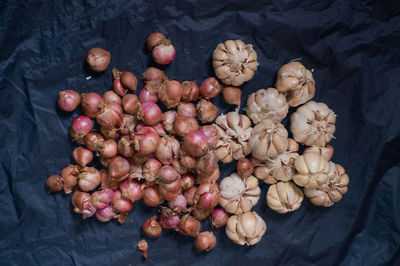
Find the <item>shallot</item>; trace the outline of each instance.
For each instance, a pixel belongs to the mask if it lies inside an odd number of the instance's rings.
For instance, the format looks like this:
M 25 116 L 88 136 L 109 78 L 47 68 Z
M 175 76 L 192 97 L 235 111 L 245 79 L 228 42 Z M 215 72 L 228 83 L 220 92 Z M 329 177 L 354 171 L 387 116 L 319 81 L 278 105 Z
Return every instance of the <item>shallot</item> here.
M 186 207 L 187 203 L 185 197 L 181 194 L 179 194 L 175 199 L 168 202 L 168 205 L 174 212 L 179 213 L 186 211 Z
M 211 222 L 213 227 L 218 228 L 219 228 L 225 225 L 227 222 L 229 218 L 229 216 L 227 212 L 222 208 L 218 208 L 214 210 L 211 216 Z
M 63 169 L 61 173 L 61 177 L 65 194 L 68 194 L 72 192 L 72 190 L 78 183 L 79 167 L 75 165 L 69 165 Z
M 194 157 L 198 157 L 204 154 L 208 151 L 208 145 L 206 136 L 204 135 L 202 131 L 198 130 L 191 132 L 184 136 L 184 141 L 183 145 L 186 150 L 190 155 Z
M 146 70 L 142 75 L 143 80 L 146 82 L 154 81 L 160 83 L 167 79 L 167 77 L 163 71 L 157 68 L 153 67 L 150 67 L 146 69 Z
M 46 181 L 46 186 L 49 191 L 54 192 L 59 192 L 63 189 L 63 185 L 62 178 L 58 175 L 50 175 Z
M 93 123 L 91 119 L 89 117 L 81 115 L 81 116 L 76 117 L 73 121 L 70 128 L 70 134 L 73 140 L 79 143 L 79 144 L 83 144 L 84 143 L 84 139 L 83 138 L 91 131 L 93 127 Z
M 162 227 L 168 229 L 172 228 L 176 228 L 179 224 L 180 223 L 180 219 L 178 215 L 174 213 L 171 209 L 165 207 L 161 209 L 160 219 L 160 223 Z
M 221 84 L 219 83 L 217 79 L 213 77 L 208 77 L 210 78 L 206 78 L 201 85 L 200 84 L 199 91 L 200 95 L 206 99 L 210 99 L 216 97 L 220 92 L 222 88 Z
M 133 203 L 129 200 L 122 196 L 122 194 L 120 190 L 116 190 L 114 193 L 113 199 L 112 201 L 112 205 L 117 212 L 120 213 L 128 213 L 133 207 Z
M 113 179 L 118 180 L 122 179 L 126 177 L 130 169 L 130 165 L 128 161 L 124 157 L 120 156 L 116 156 L 110 161 L 109 168 L 109 174 Z
M 109 64 L 111 59 L 111 54 L 103 48 L 97 47 L 96 48 L 92 48 L 88 51 L 87 55 L 86 60 L 89 66 L 93 71 L 100 72 L 106 70 Z
M 114 218 L 118 217 L 117 216 L 114 211 L 114 210 L 111 205 L 109 205 L 102 209 L 97 209 L 96 214 L 96 218 L 101 222 L 107 222 Z
M 204 231 L 206 232 L 202 232 L 196 236 L 194 244 L 198 252 L 206 251 L 208 252 L 214 248 L 215 248 L 216 244 L 216 238 L 213 233 L 214 232 Z
M 146 125 L 153 126 L 155 125 L 162 120 L 162 112 L 160 108 L 156 103 L 152 102 L 143 102 L 139 110 L 138 115 L 139 120 L 142 120 Z
M 197 118 L 203 123 L 209 123 L 213 121 L 214 121 L 218 114 L 218 107 L 209 101 L 204 99 L 203 99 L 199 101 L 196 106 L 197 114 Z
M 141 199 L 143 195 L 144 191 L 143 190 L 143 185 L 141 184 L 136 180 L 130 179 L 128 178 L 123 181 L 120 184 L 119 188 L 122 194 L 122 196 L 132 201 L 133 203 Z
M 87 148 L 92 151 L 97 151 L 104 146 L 104 138 L 100 133 L 94 132 L 90 132 L 84 137 L 84 141 Z
M 91 196 L 89 193 L 80 191 L 81 190 L 75 190 L 71 198 L 71 202 L 73 206 L 76 213 L 82 214 L 82 218 L 85 219 L 94 215 L 96 211 L 96 209 L 91 203 Z
M 134 143 L 136 151 L 141 155 L 148 155 L 156 151 L 157 148 L 160 142 L 160 138 L 156 131 L 151 127 L 146 126 L 134 134 Z
M 92 205 L 97 209 L 103 209 L 107 207 L 111 202 L 113 198 L 114 194 L 114 192 L 112 189 L 108 188 L 104 188 L 101 190 L 96 191 L 92 194 L 91 199 Z
M 137 113 L 141 105 L 141 104 L 138 97 L 134 94 L 126 94 L 122 99 L 122 106 L 124 111 L 129 114 L 134 115 Z
M 181 83 L 175 80 L 168 80 L 164 82 L 163 82 L 159 88 L 158 93 L 158 98 L 165 107 L 170 108 L 176 107 L 180 102 L 182 97 L 183 91 L 181 84 Z
M 195 118 L 191 117 L 187 117 L 179 115 L 178 115 L 175 120 L 174 122 L 174 126 L 173 128 L 175 133 L 180 136 L 184 136 L 191 132 L 192 132 L 198 129 L 199 126 L 197 121 Z
M 99 150 L 100 153 L 103 158 L 111 158 L 117 155 L 118 151 L 118 147 L 116 141 L 113 139 L 108 139 L 104 141 L 102 146 Z
M 183 81 L 182 84 L 183 91 L 182 98 L 183 101 L 190 102 L 197 100 L 199 96 L 199 88 L 197 84 L 193 81 Z
M 240 106 L 242 93 L 241 89 L 237 87 L 233 87 L 229 86 L 224 88 L 223 88 L 222 92 L 224 100 L 229 104 L 236 105 Z
M 162 228 L 160 224 L 157 220 L 157 216 L 154 216 L 149 219 L 145 220 L 142 225 L 142 231 L 145 236 L 152 238 L 158 237 L 162 232 Z
M 78 164 L 83 167 L 90 163 L 93 159 L 93 154 L 91 150 L 82 147 L 78 147 L 73 151 L 72 156 L 73 160 Z
M 137 247 L 139 251 L 142 251 L 142 256 L 145 258 L 147 258 L 148 254 L 148 244 L 146 240 L 144 239 L 140 241 L 139 240 Z
M 81 98 L 79 93 L 73 90 L 67 90 L 59 92 L 58 97 L 58 105 L 60 109 L 67 112 L 71 112 L 75 110 L 79 105 L 81 101 Z
M 196 237 L 198 235 L 201 228 L 201 224 L 200 221 L 193 217 L 189 215 L 184 215 L 181 219 L 178 230 L 182 234 L 188 236 Z
M 82 93 L 81 96 L 81 100 L 82 110 L 83 114 L 90 118 L 95 118 L 97 115 L 100 109 L 99 107 L 102 101 L 102 97 L 98 94 L 94 92 L 90 92 L 88 93 Z
M 94 190 L 100 183 L 101 178 L 100 173 L 96 168 L 92 167 L 83 167 L 80 171 L 78 183 L 81 190 L 87 192 Z
M 159 191 L 159 187 L 158 185 L 154 185 L 144 189 L 144 193 L 143 194 L 142 199 L 145 205 L 152 207 L 154 207 L 162 203 L 163 199 Z

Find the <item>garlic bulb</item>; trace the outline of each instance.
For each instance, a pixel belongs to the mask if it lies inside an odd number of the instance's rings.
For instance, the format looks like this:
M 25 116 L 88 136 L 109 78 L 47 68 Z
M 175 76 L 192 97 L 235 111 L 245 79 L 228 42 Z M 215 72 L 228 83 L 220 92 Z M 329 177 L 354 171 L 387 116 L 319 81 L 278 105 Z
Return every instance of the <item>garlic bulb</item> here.
M 315 152 L 322 156 L 322 157 L 328 161 L 332 158 L 334 152 L 334 148 L 330 145 L 328 144 L 326 145 L 321 147 L 313 146 L 312 147 L 308 147 L 304 150 L 303 154 L 306 153 L 311 152 Z
M 294 138 L 297 142 L 302 143 L 308 146 L 323 146 L 329 142 L 333 137 L 335 130 L 336 115 L 326 104 L 318 102 L 310 101 L 297 109 L 296 112 L 291 115 L 291 121 L 290 128 Z
M 287 150 L 288 142 L 288 133 L 284 126 L 280 123 L 276 124 L 270 119 L 265 119 L 258 124 L 253 128 L 251 136 L 249 140 L 249 146 L 253 156 L 254 157 L 259 160 L 264 161 L 272 157 L 275 157 Z
M 218 44 L 217 48 L 213 51 L 213 60 L 212 64 L 216 75 L 224 84 L 228 85 L 239 86 L 253 78 L 258 66 L 257 58 L 257 54 L 253 49 L 251 44 L 246 44 L 241 40 L 228 40 L 223 43 Z
M 225 231 L 228 238 L 237 244 L 242 245 L 246 244 L 247 245 L 254 245 L 259 242 L 265 233 L 267 228 L 266 224 L 262 218 L 255 212 L 247 212 L 240 215 L 234 215 L 229 218 L 227 222 Z
M 298 144 L 294 140 L 290 138 L 288 140 L 288 147 L 286 151 L 273 158 L 269 158 L 264 162 L 258 160 L 254 158 L 251 159 L 252 164 L 255 166 L 254 175 L 268 184 L 274 184 L 280 181 L 288 181 L 292 180 L 295 170 L 294 163 L 299 155 L 297 152 L 299 148 Z
M 278 92 L 275 88 L 270 88 L 266 89 L 261 89 L 250 95 L 247 100 L 246 113 L 252 120 L 256 124 L 265 119 L 271 119 L 273 122 L 278 123 L 282 121 L 286 116 L 288 112 L 289 107 L 283 94 Z
M 277 213 L 285 214 L 285 213 L 297 210 L 300 206 L 304 198 L 303 193 L 300 188 L 297 187 L 294 183 L 290 182 L 279 182 L 270 186 L 267 193 L 266 198 L 268 206 L 273 210 L 279 212 Z
M 307 188 L 311 189 L 316 188 L 323 184 L 327 182 L 328 178 L 328 174 L 330 170 L 330 166 L 327 160 L 325 160 L 322 156 L 317 153 L 309 152 L 311 153 L 306 153 L 298 157 L 295 162 L 295 166 L 297 173 L 293 177 L 294 182 L 298 185 Z
M 251 175 L 248 177 L 243 179 L 236 173 L 232 173 L 230 176 L 226 177 L 221 181 L 219 185 L 220 193 L 220 199 L 219 203 L 227 212 L 235 214 L 239 214 L 250 211 L 253 206 L 256 205 L 259 199 L 261 191 L 258 185 L 258 179 Z
M 238 160 L 244 157 L 250 153 L 248 142 L 252 131 L 250 119 L 245 115 L 240 114 L 240 115 L 236 112 L 230 112 L 225 115 L 220 115 L 216 120 L 216 124 L 215 128 L 217 129 L 219 135 L 219 139 L 215 147 L 215 153 L 217 156 L 218 160 L 220 160 L 224 163 L 229 163 L 234 160 Z
M 330 207 L 342 199 L 342 195 L 346 193 L 348 189 L 349 178 L 344 169 L 341 165 L 330 162 L 330 170 L 328 174 L 328 178 L 327 182 L 314 189 L 304 189 L 305 194 L 310 200 L 314 205 L 319 206 Z
M 290 107 L 295 107 L 308 101 L 314 97 L 315 91 L 315 82 L 312 73 L 307 69 L 300 62 L 296 62 L 292 61 L 282 66 L 278 71 L 277 80 L 275 85 L 279 92 L 286 94 L 287 101 Z

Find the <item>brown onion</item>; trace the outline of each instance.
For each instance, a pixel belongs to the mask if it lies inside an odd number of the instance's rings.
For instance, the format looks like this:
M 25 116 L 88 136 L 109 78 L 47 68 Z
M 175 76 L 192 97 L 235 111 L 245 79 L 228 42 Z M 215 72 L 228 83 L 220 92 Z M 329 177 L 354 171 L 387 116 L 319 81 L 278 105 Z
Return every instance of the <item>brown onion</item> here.
M 104 139 L 104 138 L 100 133 L 94 132 L 89 132 L 84 138 L 85 144 L 89 150 L 93 151 L 97 151 L 101 148 L 103 147 Z
M 216 228 L 219 228 L 225 225 L 227 222 L 229 218 L 229 216 L 227 212 L 222 208 L 216 208 L 213 212 L 211 216 L 212 226 Z
M 157 148 L 160 142 L 160 138 L 156 131 L 151 127 L 146 126 L 134 134 L 134 142 L 136 151 L 141 155 L 148 155 L 156 151 Z
M 120 180 L 127 176 L 128 172 L 129 174 L 130 166 L 128 160 L 123 157 L 119 156 L 115 156 L 110 162 L 109 167 L 109 174 L 111 177 L 112 178 L 116 180 Z
M 82 214 L 82 218 L 85 219 L 94 215 L 96 211 L 96 209 L 91 203 L 91 196 L 89 193 L 83 192 L 77 189 L 73 194 L 71 198 L 71 202 L 73 206 L 76 213 Z
M 73 160 L 78 164 L 83 167 L 90 163 L 93 159 L 93 152 L 88 149 L 82 147 L 78 147 L 73 151 L 72 156 Z
M 203 133 L 202 131 L 198 130 L 191 132 L 184 136 L 184 141 L 183 145 L 186 150 L 191 156 L 196 157 L 202 156 L 204 154 L 208 151 L 208 146 L 207 139 Z
M 154 32 L 147 37 L 146 42 L 146 46 L 149 51 L 151 51 L 164 40 L 166 39 L 165 35 L 159 32 Z
M 206 251 L 208 252 L 214 248 L 215 248 L 216 244 L 216 238 L 213 233 L 214 232 L 210 232 L 206 231 L 207 232 L 202 232 L 199 234 L 197 236 L 194 243 L 195 247 L 198 252 Z
M 83 191 L 88 192 L 93 190 L 100 184 L 101 178 L 100 172 L 95 168 L 93 167 L 84 167 L 80 170 L 78 184 L 79 184 L 79 188 Z
M 155 180 L 158 175 L 159 171 L 162 166 L 162 163 L 156 159 L 154 158 L 152 158 L 145 163 L 143 167 L 143 176 L 145 180 L 151 182 Z
M 236 105 L 240 106 L 242 93 L 241 89 L 237 87 L 229 87 L 231 86 L 223 88 L 222 92 L 224 100 L 229 104 Z
M 73 90 L 65 90 L 58 93 L 58 105 L 60 109 L 67 112 L 71 112 L 75 110 L 79 105 L 81 101 L 81 98 L 79 93 Z
M 90 118 L 95 118 L 97 115 L 100 109 L 100 105 L 102 101 L 102 97 L 97 93 L 93 92 L 88 92 L 90 93 L 82 93 L 81 96 L 81 100 L 82 110 L 83 114 Z
M 83 138 L 91 131 L 93 127 L 93 123 L 91 119 L 89 117 L 81 115 L 81 116 L 76 117 L 73 121 L 70 128 L 70 134 L 73 140 L 80 144 L 84 144 L 84 140 Z
M 119 188 L 122 194 L 122 196 L 132 201 L 133 203 L 140 200 L 142 197 L 144 192 L 143 187 L 143 185 L 136 180 L 133 180 L 128 178 L 123 181 L 120 184 Z
M 201 224 L 200 221 L 193 217 L 189 215 L 184 215 L 180 221 L 179 227 L 178 229 L 181 234 L 188 236 L 196 237 L 198 235 L 201 228 Z
M 111 54 L 103 48 L 97 47 L 96 48 L 92 48 L 88 51 L 87 55 L 86 60 L 89 66 L 93 71 L 100 72 L 106 70 L 109 64 L 111 59 Z
M 138 111 L 141 105 L 141 104 L 138 97 L 134 94 L 126 94 L 122 99 L 122 106 L 124 111 L 129 114 L 135 115 Z
M 158 237 L 162 232 L 162 228 L 160 224 L 157 220 L 157 216 L 154 216 L 149 219 L 145 220 L 142 225 L 142 231 L 145 236 L 152 238 Z
M 157 68 L 153 67 L 150 67 L 146 69 L 146 70 L 142 75 L 143 80 L 146 82 L 153 81 L 161 83 L 162 82 L 167 79 L 167 77 L 163 71 Z
M 199 96 L 199 88 L 197 84 L 193 81 L 184 81 L 182 84 L 183 91 L 182 98 L 183 101 L 190 102 L 197 100 Z
M 250 160 L 246 158 L 243 158 L 238 161 L 237 162 L 237 172 L 242 178 L 246 178 L 254 173 L 254 168 Z
M 189 117 L 194 118 L 196 117 L 196 108 L 194 104 L 189 102 L 182 102 L 178 104 L 177 108 L 177 112 L 179 116 Z
M 199 129 L 205 136 L 207 140 L 208 146 L 211 149 L 213 149 L 218 141 L 219 139 L 219 135 L 218 130 L 213 126 L 215 125 L 207 125 L 200 127 L 200 129 Z
M 76 165 L 69 165 L 63 169 L 61 173 L 61 178 L 63 183 L 63 187 L 65 194 L 68 194 L 72 192 L 72 190 L 78 183 L 79 167 Z
M 178 115 L 175 120 L 174 123 L 174 132 L 180 136 L 184 136 L 189 133 L 197 130 L 199 127 L 198 123 L 196 119 L 191 117 L 186 117 Z
M 153 126 L 155 125 L 162 120 L 162 112 L 160 108 L 156 103 L 150 102 L 143 102 L 139 110 L 138 115 L 139 120 L 142 120 L 146 125 Z
M 108 91 L 103 94 L 102 99 L 105 104 L 110 103 L 115 103 L 121 105 L 122 101 L 120 97 L 113 91 Z
M 209 101 L 204 99 L 202 99 L 197 103 L 196 107 L 197 113 L 197 118 L 203 123 L 209 123 L 213 121 L 214 121 L 218 114 L 218 107 Z
M 210 99 L 216 97 L 220 92 L 222 88 L 221 84 L 219 83 L 217 79 L 213 77 L 208 77 L 210 78 L 206 78 L 202 83 L 199 88 L 200 95 L 206 99 Z
M 62 178 L 58 175 L 50 175 L 46 181 L 46 186 L 49 191 L 54 192 L 58 192 L 62 190 L 63 188 L 63 183 Z
M 116 141 L 113 139 L 108 139 L 103 142 L 103 146 L 99 149 L 100 155 L 104 158 L 111 158 L 118 154 L 118 147 Z
M 156 183 L 156 185 L 151 186 L 144 189 L 144 191 L 142 199 L 144 204 L 151 207 L 154 207 L 162 203 L 163 201 L 163 200 L 162 196 L 159 191 L 159 187 Z
M 180 182 L 182 190 L 187 190 L 193 187 L 195 183 L 195 179 L 192 173 L 186 173 L 181 176 Z
M 177 106 L 181 100 L 182 95 L 183 91 L 181 84 L 181 83 L 175 80 L 169 80 L 164 82 L 163 82 L 159 88 L 158 93 L 158 98 L 164 106 L 168 108 L 172 108 Z

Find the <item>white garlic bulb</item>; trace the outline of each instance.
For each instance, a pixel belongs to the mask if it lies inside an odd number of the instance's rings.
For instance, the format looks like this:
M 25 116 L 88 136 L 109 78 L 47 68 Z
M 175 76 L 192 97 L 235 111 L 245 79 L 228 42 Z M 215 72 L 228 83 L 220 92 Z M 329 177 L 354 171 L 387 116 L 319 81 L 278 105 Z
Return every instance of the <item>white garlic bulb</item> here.
M 293 211 L 297 210 L 300 206 L 304 198 L 303 193 L 300 188 L 297 187 L 294 183 L 290 182 L 283 182 L 281 181 L 277 183 L 270 186 L 267 193 L 266 198 L 267 203 L 270 208 L 275 211 L 282 214 Z
M 294 182 L 299 186 L 307 188 L 316 188 L 321 185 L 325 183 L 328 179 L 328 174 L 330 170 L 330 166 L 327 160 L 325 160 L 322 156 L 317 153 L 309 152 L 311 153 L 306 153 L 298 157 L 295 162 L 295 166 L 297 173 L 293 177 Z
M 237 244 L 242 245 L 254 245 L 259 242 L 265 233 L 267 228 L 266 224 L 262 218 L 255 212 L 248 212 L 238 215 L 234 215 L 229 218 L 226 225 L 226 231 L 225 229 L 226 234 L 231 240 Z

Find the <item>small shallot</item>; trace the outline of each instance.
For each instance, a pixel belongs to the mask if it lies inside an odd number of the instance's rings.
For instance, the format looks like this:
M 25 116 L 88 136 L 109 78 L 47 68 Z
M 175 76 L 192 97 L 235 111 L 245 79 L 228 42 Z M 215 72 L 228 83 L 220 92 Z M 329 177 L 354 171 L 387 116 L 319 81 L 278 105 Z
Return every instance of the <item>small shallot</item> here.
M 73 160 L 78 164 L 83 167 L 90 163 L 93 159 L 93 154 L 91 150 L 82 147 L 78 147 L 73 151 L 72 156 Z
M 176 119 L 177 115 L 177 112 L 173 110 L 171 110 L 164 113 L 163 112 L 162 118 L 162 122 L 165 130 L 169 133 L 174 133 L 174 123 Z
M 178 155 L 179 150 L 180 146 L 179 141 L 172 137 L 165 135 L 166 136 L 162 137 L 159 144 L 155 154 L 157 159 L 162 163 L 165 164 L 170 164 Z
M 208 151 L 208 144 L 206 136 L 204 135 L 202 131 L 198 130 L 196 130 L 184 136 L 184 141 L 183 145 L 186 150 L 191 156 L 196 157 L 202 156 L 204 154 Z
M 175 120 L 174 122 L 174 126 L 173 128 L 175 133 L 180 136 L 185 136 L 185 135 L 198 129 L 199 126 L 197 121 L 195 118 L 191 117 L 187 117 L 179 115 L 178 115 Z
M 100 153 L 103 158 L 111 158 L 117 155 L 118 151 L 118 146 L 115 140 L 113 139 L 108 139 L 104 141 L 102 146 L 99 150 Z
M 114 211 L 114 210 L 111 205 L 108 205 L 108 206 L 102 209 L 97 209 L 96 214 L 96 218 L 101 222 L 108 222 L 112 219 L 117 217 L 117 216 Z
M 142 251 L 142 256 L 145 258 L 147 258 L 148 254 L 148 244 L 146 240 L 144 239 L 140 241 L 139 241 L 137 245 L 138 250 L 141 251 Z
M 183 91 L 181 84 L 181 83 L 175 80 L 168 80 L 161 84 L 158 91 L 158 98 L 165 107 L 170 108 L 176 107 L 180 102 L 182 97 Z
M 175 199 L 168 202 L 168 205 L 174 212 L 179 213 L 186 211 L 186 207 L 187 203 L 185 197 L 181 194 L 179 194 Z
M 91 203 L 91 196 L 89 193 L 83 192 L 79 190 L 75 190 L 71 198 L 71 202 L 73 206 L 76 213 L 82 214 L 82 218 L 85 219 L 94 215 L 96 211 L 96 209 Z
M 142 231 L 144 235 L 151 238 L 155 238 L 159 236 L 162 232 L 162 228 L 160 224 L 157 220 L 157 216 L 154 216 L 149 219 L 145 220 L 142 225 Z
M 126 94 L 122 99 L 122 105 L 123 109 L 126 113 L 131 114 L 133 115 L 137 113 L 139 109 L 141 104 L 138 97 L 134 94 Z
M 167 79 L 167 77 L 163 71 L 157 68 L 153 67 L 150 67 L 146 69 L 146 70 L 142 75 L 143 80 L 146 82 L 153 81 L 161 83 L 162 82 Z
M 161 167 L 162 167 L 162 163 L 156 159 L 154 158 L 152 158 L 146 162 L 143 166 L 143 176 L 146 181 L 151 182 L 155 180 Z
M 106 70 L 109 64 L 111 59 L 111 55 L 109 52 L 102 48 L 98 47 L 94 48 L 91 48 L 88 52 L 87 54 L 86 61 L 91 69 L 94 71 L 99 72 Z
M 61 173 L 61 178 L 63 183 L 63 187 L 65 194 L 68 194 L 72 192 L 72 190 L 78 183 L 79 167 L 76 165 L 69 165 L 63 169 Z
M 63 189 L 63 185 L 62 178 L 58 175 L 50 175 L 46 181 L 46 186 L 49 191 L 54 192 L 59 192 Z
M 227 212 L 222 208 L 216 208 L 213 212 L 211 216 L 211 222 L 213 227 L 218 228 L 219 228 L 225 225 L 227 222 L 229 218 L 229 216 Z
M 160 217 L 160 223 L 163 228 L 167 228 L 167 229 L 179 227 L 180 219 L 178 215 L 174 213 L 171 209 L 163 207 L 161 210 Z
M 196 106 L 197 114 L 197 118 L 203 123 L 209 123 L 213 121 L 214 121 L 218 114 L 218 107 L 209 101 L 204 99 L 203 99 L 199 101 Z
M 145 205 L 152 207 L 154 207 L 162 203 L 163 201 L 163 199 L 159 191 L 159 187 L 158 185 L 154 185 L 144 189 L 144 191 L 142 199 Z
M 222 92 L 224 100 L 229 104 L 236 105 L 240 106 L 242 93 L 241 89 L 237 87 L 232 87 L 231 86 L 223 88 Z
M 158 146 L 160 142 L 160 138 L 156 131 L 151 127 L 146 126 L 134 134 L 134 143 L 136 151 L 141 155 L 148 155 L 156 151 Z
M 93 92 L 88 92 L 90 93 L 82 93 L 81 96 L 81 100 L 82 110 L 83 114 L 90 118 L 95 118 L 97 115 L 100 109 L 99 107 L 102 101 L 102 97 L 97 93 Z
M 178 115 L 186 117 L 190 117 L 195 118 L 196 116 L 196 108 L 194 104 L 189 102 L 180 102 L 177 107 L 177 111 Z
M 109 168 L 109 174 L 113 179 L 118 180 L 122 179 L 128 175 L 130 169 L 130 165 L 128 161 L 124 157 L 120 156 L 116 156 L 110 161 Z
M 114 194 L 114 192 L 112 189 L 108 188 L 104 188 L 101 190 L 96 191 L 92 194 L 91 199 L 92 205 L 97 209 L 103 209 L 107 207 L 111 202 L 113 198 Z
M 201 224 L 200 221 L 193 217 L 189 215 L 184 215 L 181 219 L 178 230 L 182 234 L 188 236 L 196 237 L 198 235 L 201 228 Z
M 193 81 L 183 81 L 182 84 L 183 91 L 182 98 L 183 101 L 190 102 L 197 100 L 199 96 L 199 88 L 197 84 Z
M 219 83 L 217 79 L 213 77 L 208 77 L 210 78 L 206 78 L 202 83 L 199 88 L 200 95 L 206 99 L 210 99 L 216 97 L 220 92 L 222 88 L 221 84 Z
M 67 90 L 59 92 L 58 97 L 58 105 L 60 109 L 67 112 L 71 112 L 75 110 L 79 105 L 81 101 L 81 98 L 79 93 L 73 90 Z
M 188 173 L 181 175 L 181 177 L 180 182 L 182 190 L 187 190 L 193 187 L 195 183 L 195 180 L 193 174 L 189 173 Z
M 73 121 L 70 128 L 70 134 L 73 140 L 80 144 L 84 144 L 84 140 L 83 138 L 91 131 L 93 127 L 93 123 L 91 119 L 89 117 L 81 115 L 81 116 L 76 117 Z
M 80 171 L 78 183 L 81 190 L 87 192 L 94 190 L 100 183 L 101 178 L 100 173 L 96 168 L 92 167 L 83 167 Z
M 89 150 L 94 151 L 98 151 L 102 146 L 103 148 L 104 138 L 100 133 L 94 132 L 89 132 L 84 138 L 84 139 L 85 144 Z
M 237 173 L 243 178 L 245 178 L 253 174 L 254 170 L 254 168 L 250 160 L 246 158 L 243 158 L 237 161 Z
M 133 203 L 129 200 L 122 196 L 122 195 L 119 189 L 114 192 L 114 196 L 112 201 L 112 205 L 117 212 L 120 213 L 128 213 L 133 207 Z
M 214 232 L 204 231 L 206 232 L 202 232 L 196 236 L 194 244 L 196 248 L 196 249 L 199 253 L 204 251 L 208 252 L 214 248 L 215 248 L 216 244 L 216 238 L 213 233 Z
M 135 202 L 141 199 L 143 195 L 144 191 L 143 189 L 143 185 L 136 180 L 130 179 L 128 178 L 121 182 L 119 187 L 123 197 L 127 198 L 133 202 Z
M 162 120 L 162 112 L 160 108 L 156 103 L 152 102 L 143 102 L 139 110 L 138 115 L 139 120 L 142 120 L 146 125 L 153 126 L 155 125 Z

